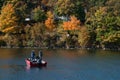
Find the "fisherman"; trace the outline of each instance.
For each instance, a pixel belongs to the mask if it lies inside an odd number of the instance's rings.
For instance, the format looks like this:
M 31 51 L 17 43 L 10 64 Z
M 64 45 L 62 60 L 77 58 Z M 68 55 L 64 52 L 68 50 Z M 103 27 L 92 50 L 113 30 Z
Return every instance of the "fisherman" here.
M 43 53 L 40 49 L 39 54 L 39 62 L 43 61 L 42 60 Z
M 33 49 L 31 52 L 31 60 L 33 61 L 35 58 L 35 51 Z

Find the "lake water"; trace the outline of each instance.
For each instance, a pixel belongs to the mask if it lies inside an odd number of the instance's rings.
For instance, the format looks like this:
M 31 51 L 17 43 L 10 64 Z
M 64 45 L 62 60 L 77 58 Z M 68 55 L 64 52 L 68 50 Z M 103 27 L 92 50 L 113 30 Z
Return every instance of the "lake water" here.
M 50 50 L 44 49 L 43 52 L 44 54 L 43 59 L 47 61 L 48 63 L 47 67 L 37 68 L 28 68 L 25 63 L 25 58 L 30 56 L 30 53 L 32 49 L 0 49 L 0 80 L 120 80 L 120 52 L 118 51 L 111 51 L 93 50 Z M 38 53 L 39 49 L 33 49 L 37 52 L 35 53 Z

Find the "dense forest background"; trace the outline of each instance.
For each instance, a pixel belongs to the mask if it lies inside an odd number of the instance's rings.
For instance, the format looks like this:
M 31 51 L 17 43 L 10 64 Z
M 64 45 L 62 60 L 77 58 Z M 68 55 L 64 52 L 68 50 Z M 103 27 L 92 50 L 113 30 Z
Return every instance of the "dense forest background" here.
M 3 47 L 36 47 L 45 48 L 43 47 L 52 48 L 92 48 L 113 49 L 120 49 L 120 0 L 0 0 L 0 46 Z

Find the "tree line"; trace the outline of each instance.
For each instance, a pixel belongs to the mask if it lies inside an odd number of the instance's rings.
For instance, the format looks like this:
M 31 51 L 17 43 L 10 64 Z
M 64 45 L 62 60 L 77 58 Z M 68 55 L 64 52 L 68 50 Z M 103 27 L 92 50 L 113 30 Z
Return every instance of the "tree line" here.
M 43 48 L 41 47 L 54 48 L 89 48 L 116 49 L 120 49 L 120 4 L 119 6 L 120 1 L 118 0 L 0 0 L 0 46 L 3 47 L 38 47 Z

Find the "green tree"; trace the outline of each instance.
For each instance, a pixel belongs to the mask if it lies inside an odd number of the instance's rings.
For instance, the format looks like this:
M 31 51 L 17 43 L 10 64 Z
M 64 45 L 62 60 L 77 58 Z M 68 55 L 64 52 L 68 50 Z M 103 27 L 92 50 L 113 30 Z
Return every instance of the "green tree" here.
M 72 16 L 73 15 L 75 15 L 83 24 L 85 22 L 85 18 L 86 14 L 85 11 L 85 7 L 82 1 L 78 0 L 75 2 L 74 12 L 73 10 Z
M 4 0 L 0 0 L 0 11 L 4 3 Z
M 40 21 L 40 22 L 45 20 L 46 18 L 45 12 L 39 7 L 38 7 L 34 9 L 33 12 L 33 20 L 38 21 L 36 22 Z
M 95 33 L 96 31 L 96 41 L 100 43 L 100 44 L 103 48 L 108 47 L 119 46 L 115 44 L 118 43 L 119 43 L 120 38 L 119 34 L 120 36 L 119 29 L 120 31 L 120 27 L 117 22 L 118 22 L 118 19 L 116 19 L 120 17 L 119 16 L 115 17 L 116 16 L 111 15 L 111 11 L 109 11 L 109 7 L 108 6 L 106 7 L 99 7 L 98 11 L 97 9 L 96 11 L 93 15 L 92 17 L 91 15 L 90 24 L 91 27 L 89 28 L 94 31 Z M 110 44 L 112 44 L 112 46 L 107 46 Z
M 56 2 L 55 11 L 58 15 L 70 15 L 73 11 L 75 4 L 74 5 L 73 0 L 59 0 Z

